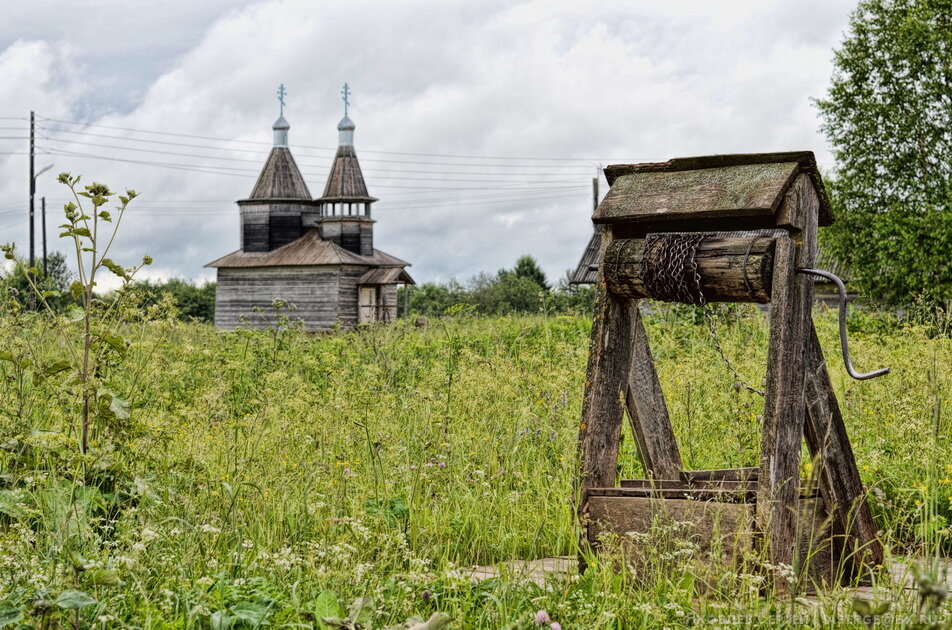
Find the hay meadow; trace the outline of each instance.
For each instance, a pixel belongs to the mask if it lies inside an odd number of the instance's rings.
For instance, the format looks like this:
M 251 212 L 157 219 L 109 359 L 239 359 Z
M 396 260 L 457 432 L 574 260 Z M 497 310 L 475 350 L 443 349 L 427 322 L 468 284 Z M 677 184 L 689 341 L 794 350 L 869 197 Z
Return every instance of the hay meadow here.
M 942 598 L 904 589 L 885 572 L 874 576 L 878 617 L 858 616 L 850 588 L 804 597 L 775 598 L 763 591 L 760 575 L 723 570 L 701 588 L 697 576 L 711 573 L 688 548 L 669 554 L 663 544 L 642 566 L 629 566 L 608 549 L 581 574 L 553 575 L 541 585 L 501 566 L 497 578 L 472 579 L 471 566 L 580 553 L 573 509 L 577 433 L 591 321 L 585 314 L 483 318 L 462 306 L 419 327 L 412 320 L 318 335 L 301 333 L 289 322 L 272 330 L 225 332 L 176 320 L 171 305 L 137 305 L 117 315 L 125 346 L 103 356 L 97 414 L 86 452 L 80 452 L 76 381 L 62 363 L 79 322 L 67 315 L 37 314 L 6 305 L 0 325 L 0 627 L 65 628 L 526 628 L 539 627 L 586 628 L 737 627 L 910 627 L 911 623 L 943 623 L 949 618 Z M 934 560 L 948 550 L 952 507 L 952 446 L 949 442 L 952 342 L 929 328 L 857 312 L 851 322 L 854 359 L 860 367 L 892 367 L 890 376 L 866 382 L 849 381 L 838 359 L 835 314 L 817 309 L 818 326 L 862 474 L 892 562 L 921 565 L 923 583 L 939 589 Z M 646 321 L 684 458 L 691 468 L 749 466 L 758 463 L 760 398 L 733 384 L 694 308 L 647 310 Z M 724 350 L 750 380 L 762 379 L 767 343 L 766 315 L 755 307 L 721 307 L 716 314 Z M 621 477 L 642 475 L 630 435 L 622 443 Z

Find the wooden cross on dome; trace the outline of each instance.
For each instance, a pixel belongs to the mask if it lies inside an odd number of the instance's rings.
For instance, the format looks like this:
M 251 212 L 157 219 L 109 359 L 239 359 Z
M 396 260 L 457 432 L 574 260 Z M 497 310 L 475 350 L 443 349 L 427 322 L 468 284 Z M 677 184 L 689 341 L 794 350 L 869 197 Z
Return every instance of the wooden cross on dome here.
M 283 112 L 285 105 L 285 97 L 287 93 L 285 89 L 283 82 L 277 91 L 278 98 L 280 105 L 280 115 L 283 116 Z
M 351 94 L 348 83 L 345 83 L 341 91 L 342 99 L 344 103 L 345 109 L 344 115 L 346 116 L 348 115 L 349 99 L 350 94 Z

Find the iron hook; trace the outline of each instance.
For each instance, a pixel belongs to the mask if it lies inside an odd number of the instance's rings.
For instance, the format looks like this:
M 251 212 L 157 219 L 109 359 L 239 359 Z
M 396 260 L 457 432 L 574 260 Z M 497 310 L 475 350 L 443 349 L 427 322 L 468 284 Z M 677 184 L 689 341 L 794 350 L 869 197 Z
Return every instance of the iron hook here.
M 890 368 L 885 368 L 866 373 L 856 373 L 851 363 L 848 345 L 846 324 L 847 308 L 847 297 L 845 285 L 839 277 L 830 272 L 812 268 L 798 268 L 797 272 L 825 278 L 835 283 L 839 292 L 839 329 L 841 350 L 846 370 L 851 377 L 858 380 L 866 380 L 889 374 Z

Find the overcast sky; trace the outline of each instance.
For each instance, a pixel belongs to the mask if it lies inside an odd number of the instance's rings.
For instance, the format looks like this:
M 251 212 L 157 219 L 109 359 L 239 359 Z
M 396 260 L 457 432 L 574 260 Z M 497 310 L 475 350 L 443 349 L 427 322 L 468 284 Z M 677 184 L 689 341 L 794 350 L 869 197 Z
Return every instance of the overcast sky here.
M 410 272 L 420 282 L 459 279 L 509 266 L 522 254 L 535 255 L 553 281 L 575 264 L 591 233 L 591 180 L 599 165 L 718 153 L 814 150 L 823 167 L 833 166 L 811 99 L 825 95 L 833 53 L 845 31 L 854 0 L 530 1 L 200 0 L 4 1 L 0 39 L 0 242 L 14 241 L 26 251 L 28 182 L 26 118 L 31 109 L 38 113 L 37 168 L 53 162 L 54 170 L 39 177 L 37 195 L 47 196 L 51 249 L 60 249 L 55 230 L 66 194 L 53 175 L 65 169 L 119 189 L 139 190 L 113 258 L 130 265 L 147 253 L 155 257 L 152 276 L 214 279 L 205 264 L 239 247 L 237 199 L 248 196 L 271 145 L 271 126 L 278 113 L 276 86 L 285 83 L 291 147 L 313 195 L 320 195 L 337 141 L 336 125 L 342 115 L 341 84 L 350 83 L 356 147 L 375 206 L 375 246 L 413 263 Z

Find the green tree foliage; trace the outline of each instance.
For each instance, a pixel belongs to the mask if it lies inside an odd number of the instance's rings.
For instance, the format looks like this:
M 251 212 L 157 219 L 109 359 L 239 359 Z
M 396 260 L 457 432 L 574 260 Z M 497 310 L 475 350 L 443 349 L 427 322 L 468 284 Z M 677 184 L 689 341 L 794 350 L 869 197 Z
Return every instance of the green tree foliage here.
M 171 295 L 177 307 L 179 319 L 190 321 L 214 322 L 216 283 L 211 282 L 200 285 L 193 284 L 181 279 L 174 278 L 164 281 L 143 281 L 136 283 L 136 287 L 148 296 L 146 302 L 157 303 L 161 301 L 164 296 Z
M 39 290 L 47 294 L 46 303 L 56 312 L 61 312 L 69 305 L 73 303 L 70 296 L 69 288 L 74 275 L 68 269 L 65 256 L 59 252 L 51 252 L 47 258 L 45 272 L 42 258 L 36 261 L 34 280 Z M 0 288 L 25 308 L 32 305 L 38 309 L 37 300 L 27 280 L 28 266 L 24 261 L 18 259 L 16 263 L 9 265 L 9 271 L 0 278 Z
M 457 303 L 472 304 L 481 315 L 504 315 L 520 313 L 551 312 L 591 312 L 594 302 L 594 292 L 588 287 L 572 287 L 563 279 L 556 290 L 552 288 L 537 261 L 529 255 L 518 258 L 513 269 L 501 269 L 494 274 L 484 273 L 478 274 L 464 284 L 453 281 L 446 284 L 429 283 L 409 289 L 409 309 L 411 313 L 429 316 L 440 316 Z M 402 304 L 403 296 L 401 292 L 400 299 Z
M 544 272 L 533 257 L 526 255 L 519 258 L 516 262 L 514 267 L 510 273 L 518 278 L 528 279 L 533 282 L 542 289 L 548 291 L 550 287 Z
M 832 189 L 838 221 L 824 233 L 824 246 L 851 267 L 864 292 L 876 300 L 899 305 L 922 297 L 936 304 L 952 300 L 952 96 L 952 0 L 863 0 L 851 17 L 850 30 L 834 59 L 835 69 L 827 97 L 817 102 L 824 130 L 833 147 L 837 168 Z

